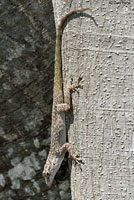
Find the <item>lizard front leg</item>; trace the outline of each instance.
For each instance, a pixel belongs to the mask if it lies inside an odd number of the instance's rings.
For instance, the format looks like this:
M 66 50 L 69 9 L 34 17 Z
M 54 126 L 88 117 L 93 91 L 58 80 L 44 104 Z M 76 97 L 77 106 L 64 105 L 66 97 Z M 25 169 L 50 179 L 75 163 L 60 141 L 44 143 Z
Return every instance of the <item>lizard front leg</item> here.
M 70 110 L 71 104 L 71 91 L 74 89 L 79 87 L 80 86 L 77 82 L 76 84 L 71 84 L 69 88 L 68 87 L 65 93 L 65 101 L 64 99 L 65 103 L 58 104 L 56 107 L 58 112 L 66 112 Z
M 60 149 L 60 153 L 63 154 L 64 154 L 68 151 L 72 158 L 78 163 L 83 163 L 84 164 L 81 159 L 77 157 L 78 156 L 74 154 L 71 148 L 69 143 L 67 143 L 63 144 L 63 145 Z

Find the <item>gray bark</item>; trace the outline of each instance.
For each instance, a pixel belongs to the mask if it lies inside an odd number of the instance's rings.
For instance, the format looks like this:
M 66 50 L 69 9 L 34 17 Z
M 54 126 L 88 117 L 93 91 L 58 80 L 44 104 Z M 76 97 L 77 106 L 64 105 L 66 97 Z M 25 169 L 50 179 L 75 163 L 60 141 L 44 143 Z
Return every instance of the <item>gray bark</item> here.
M 134 16 L 133 11 L 134 7 L 134 3 L 129 1 L 105 1 L 94 1 L 90 4 L 88 0 L 80 4 L 75 0 L 70 3 L 57 0 L 53 0 L 56 22 L 66 13 L 71 10 L 81 8 L 90 7 L 93 12 L 87 12 L 94 18 L 98 25 L 97 27 L 92 19 L 85 16 L 82 18 L 72 18 L 64 29 L 62 51 L 64 75 L 64 87 L 66 88 L 72 76 L 76 80 L 80 74 L 82 81 L 83 88 L 73 94 L 72 100 L 73 104 L 73 117 L 68 117 L 69 129 L 69 140 L 74 150 L 76 150 L 85 163 L 81 171 L 78 165 L 72 165 L 71 182 L 72 200 L 108 200 L 118 199 L 134 200 L 134 148 L 134 90 L 134 35 L 133 37 L 134 29 Z
M 0 3 L 0 200 L 38 200 L 36 199 L 43 200 L 58 200 L 62 199 L 66 200 L 70 200 L 70 193 L 68 177 L 65 173 L 65 163 L 63 163 L 63 167 L 57 175 L 59 177 L 54 182 L 51 188 L 47 187 L 42 176 L 43 167 L 49 150 L 50 140 L 51 109 L 52 103 L 53 74 L 54 64 L 55 29 L 52 4 L 50 0 L 1 0 Z

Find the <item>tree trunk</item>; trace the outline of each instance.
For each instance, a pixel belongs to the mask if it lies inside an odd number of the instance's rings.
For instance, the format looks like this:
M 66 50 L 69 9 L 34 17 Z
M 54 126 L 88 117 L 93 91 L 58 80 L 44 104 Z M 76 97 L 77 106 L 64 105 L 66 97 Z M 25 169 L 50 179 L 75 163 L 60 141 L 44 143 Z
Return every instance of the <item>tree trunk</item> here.
M 80 4 L 75 0 L 70 3 L 63 4 L 63 2 L 58 0 L 53 0 L 56 22 L 69 11 L 80 8 L 90 7 L 93 13 L 86 11 L 91 17 L 86 16 L 80 17 L 72 17 L 65 28 L 62 39 L 62 56 L 64 79 L 64 89 L 68 86 L 72 77 L 74 80 L 81 76 L 81 83 L 83 87 L 72 95 L 73 112 L 70 120 L 68 117 L 66 122 L 70 123 L 69 131 L 69 141 L 75 151 L 77 151 L 85 164 L 81 166 L 81 170 L 78 165 L 72 165 L 71 180 L 72 200 L 115 200 L 113 199 L 123 200 L 134 199 L 134 149 L 134 116 L 133 112 L 134 102 L 134 69 L 133 65 L 134 61 L 133 36 L 134 30 L 133 21 L 134 17 L 132 11 L 134 4 L 127 1 L 105 1 L 92 1 L 92 5 L 87 1 Z

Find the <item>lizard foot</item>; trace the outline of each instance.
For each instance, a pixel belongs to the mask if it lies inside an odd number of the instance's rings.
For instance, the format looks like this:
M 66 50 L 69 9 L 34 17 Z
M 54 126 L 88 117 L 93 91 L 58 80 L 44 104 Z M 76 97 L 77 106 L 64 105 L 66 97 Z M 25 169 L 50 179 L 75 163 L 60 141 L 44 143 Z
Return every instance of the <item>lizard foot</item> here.
M 79 158 L 79 156 L 74 154 L 71 148 L 69 143 L 65 143 L 61 148 L 61 153 L 65 153 L 64 154 L 68 151 L 71 156 L 75 162 L 79 165 L 80 163 L 83 164 L 85 163 L 82 161 L 83 160 Z
M 70 90 L 73 90 L 80 87 L 82 85 L 79 82 L 81 81 L 82 78 L 80 76 L 77 80 L 73 81 L 73 79 L 71 79 L 71 84 L 70 87 L 69 86 Z M 74 82 L 74 83 L 73 83 Z
M 82 161 L 81 157 L 80 159 L 78 155 L 77 155 L 75 160 L 76 164 L 86 164 Z
M 77 160 L 74 160 L 74 165 L 76 166 L 77 164 L 81 171 L 82 171 L 81 163 L 82 164 L 86 164 L 81 160 L 83 159 L 80 159 L 77 155 Z

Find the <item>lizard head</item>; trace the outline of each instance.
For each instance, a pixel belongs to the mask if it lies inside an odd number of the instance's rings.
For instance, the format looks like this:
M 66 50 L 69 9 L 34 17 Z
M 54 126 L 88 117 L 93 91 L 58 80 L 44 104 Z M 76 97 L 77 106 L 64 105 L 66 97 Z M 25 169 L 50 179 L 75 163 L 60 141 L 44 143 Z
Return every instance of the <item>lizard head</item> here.
M 45 165 L 44 168 L 43 172 L 42 174 L 45 179 L 46 184 L 50 187 L 53 181 L 56 174 L 59 169 L 64 157 L 61 156 L 56 154 L 49 154 Z

